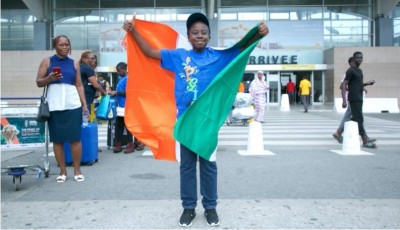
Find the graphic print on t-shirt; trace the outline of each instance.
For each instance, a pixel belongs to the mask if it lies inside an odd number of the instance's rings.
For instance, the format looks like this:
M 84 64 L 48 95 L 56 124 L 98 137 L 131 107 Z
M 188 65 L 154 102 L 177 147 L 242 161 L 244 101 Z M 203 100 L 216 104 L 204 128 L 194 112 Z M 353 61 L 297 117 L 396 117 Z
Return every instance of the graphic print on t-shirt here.
M 191 76 L 199 72 L 198 68 L 190 65 L 190 61 L 191 61 L 190 57 L 187 57 L 185 63 L 182 63 L 184 72 L 185 72 L 185 75 L 181 74 L 181 78 L 186 78 L 187 85 L 185 94 L 186 93 L 193 92 L 193 98 L 191 103 L 193 103 L 197 98 L 197 91 L 198 93 L 197 87 L 198 79 L 193 77 L 193 79 Z

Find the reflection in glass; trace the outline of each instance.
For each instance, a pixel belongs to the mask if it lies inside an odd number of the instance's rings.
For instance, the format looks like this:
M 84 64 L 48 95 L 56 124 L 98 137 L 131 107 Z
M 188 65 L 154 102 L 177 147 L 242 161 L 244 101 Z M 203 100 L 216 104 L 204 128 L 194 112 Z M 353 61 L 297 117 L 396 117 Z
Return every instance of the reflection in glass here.
M 278 81 L 269 81 L 269 102 L 272 103 L 278 103 L 278 97 L 279 99 L 278 90 Z
M 323 82 L 322 71 L 314 71 L 313 81 L 312 85 L 313 91 L 313 102 L 320 103 L 321 103 L 325 100 L 324 99 Z

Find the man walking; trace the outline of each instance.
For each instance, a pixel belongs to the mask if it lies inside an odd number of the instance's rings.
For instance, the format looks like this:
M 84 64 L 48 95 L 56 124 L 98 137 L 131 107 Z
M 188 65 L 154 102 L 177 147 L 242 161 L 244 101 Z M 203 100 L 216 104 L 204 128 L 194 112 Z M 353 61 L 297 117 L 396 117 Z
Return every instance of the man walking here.
M 342 133 L 344 132 L 344 126 L 345 122 L 350 121 L 352 115 L 350 106 L 347 106 L 347 110 L 346 110 L 344 115 L 341 121 L 339 126 L 333 136 L 339 143 L 342 143 L 343 141 Z M 348 59 L 348 63 L 350 67 L 355 65 L 355 62 L 353 57 L 351 57 Z M 372 85 L 376 82 L 372 80 L 366 83 L 363 83 L 363 87 L 364 86 Z M 341 81 L 340 85 L 340 89 L 342 89 L 343 85 L 343 82 L 346 76 L 346 74 L 344 74 L 343 78 Z M 364 92 L 368 92 L 367 91 L 364 87 Z M 370 139 L 371 141 L 375 141 L 375 138 L 374 140 Z
M 295 103 L 295 85 L 292 81 L 290 77 L 289 80 L 289 81 L 286 86 L 286 93 L 288 94 L 289 98 L 289 100 L 290 104 Z
M 308 81 L 307 76 L 304 75 L 303 78 L 304 79 L 300 81 L 299 88 L 299 94 L 301 97 L 304 109 L 304 112 L 307 113 L 308 111 L 308 106 L 309 98 L 311 90 L 311 84 L 309 80 Z
M 346 76 L 343 82 L 341 90 L 343 102 L 342 103 L 342 107 L 346 109 L 348 100 L 350 106 L 352 117 L 350 119 L 358 123 L 359 135 L 361 136 L 363 143 L 363 147 L 370 148 L 376 148 L 376 144 L 371 140 L 368 137 L 364 128 L 363 121 L 364 123 L 362 110 L 363 104 L 363 91 L 364 87 L 362 70 L 359 67 L 363 60 L 363 54 L 358 51 L 353 54 L 355 65 L 351 66 L 346 72 Z M 346 87 L 348 90 L 347 100 L 346 98 Z

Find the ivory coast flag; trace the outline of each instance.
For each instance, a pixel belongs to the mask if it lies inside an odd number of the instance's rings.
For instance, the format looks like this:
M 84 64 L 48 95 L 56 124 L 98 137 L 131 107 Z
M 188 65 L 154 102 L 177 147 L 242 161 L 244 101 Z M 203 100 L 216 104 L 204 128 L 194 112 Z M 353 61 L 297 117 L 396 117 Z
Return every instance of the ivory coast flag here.
M 161 68 L 160 61 L 148 58 L 141 52 L 130 33 L 127 33 L 128 73 L 127 96 L 125 108 L 125 124 L 132 134 L 152 150 L 154 157 L 158 159 L 176 161 L 175 148 L 175 140 L 184 145 L 203 158 L 209 160 L 217 147 L 218 131 L 223 124 L 231 109 L 250 54 L 259 41 L 256 41 L 243 51 L 228 65 L 223 69 L 219 73 L 199 98 L 176 120 L 176 109 L 174 95 L 174 74 L 167 70 Z M 163 24 L 139 20 L 135 19 L 135 27 L 151 47 L 161 49 L 174 49 L 179 47 L 180 42 L 178 33 L 168 26 Z M 244 38 L 232 47 L 241 47 L 256 33 L 258 33 L 258 28 L 254 27 Z

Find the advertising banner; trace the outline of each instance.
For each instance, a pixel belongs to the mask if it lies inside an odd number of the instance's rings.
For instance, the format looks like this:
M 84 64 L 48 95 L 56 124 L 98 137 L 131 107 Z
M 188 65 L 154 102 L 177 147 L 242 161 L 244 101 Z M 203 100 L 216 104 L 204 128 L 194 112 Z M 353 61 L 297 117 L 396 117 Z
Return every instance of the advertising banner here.
M 36 121 L 36 117 L 8 117 L 1 115 L 1 149 L 10 148 L 35 147 L 41 147 L 45 146 L 45 123 Z

